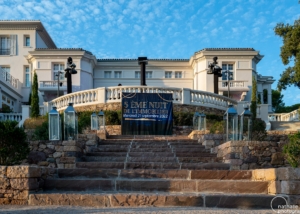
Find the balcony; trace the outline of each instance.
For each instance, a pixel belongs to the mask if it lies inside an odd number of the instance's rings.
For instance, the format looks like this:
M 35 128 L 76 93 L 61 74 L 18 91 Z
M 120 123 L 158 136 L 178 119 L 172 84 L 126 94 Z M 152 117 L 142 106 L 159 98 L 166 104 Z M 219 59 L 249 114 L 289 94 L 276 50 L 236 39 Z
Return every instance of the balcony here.
M 10 73 L 1 69 L 0 70 L 0 79 L 4 82 L 5 82 L 11 86 L 16 89 L 18 89 L 18 79 L 14 78 Z
M 221 80 L 223 81 L 219 81 L 219 91 L 223 92 L 228 90 L 228 88 L 230 92 L 248 92 L 249 90 L 249 88 L 247 84 L 248 81 L 240 80 L 230 80 L 228 85 L 228 81 L 226 80 Z
M 9 49 L 0 49 L 0 55 L 10 55 L 11 50 Z
M 52 81 L 40 81 L 39 84 L 39 91 L 57 91 L 58 89 L 58 81 L 56 80 Z M 60 86 L 60 91 L 68 90 L 67 89 L 67 82 L 65 81 L 60 81 L 61 85 Z

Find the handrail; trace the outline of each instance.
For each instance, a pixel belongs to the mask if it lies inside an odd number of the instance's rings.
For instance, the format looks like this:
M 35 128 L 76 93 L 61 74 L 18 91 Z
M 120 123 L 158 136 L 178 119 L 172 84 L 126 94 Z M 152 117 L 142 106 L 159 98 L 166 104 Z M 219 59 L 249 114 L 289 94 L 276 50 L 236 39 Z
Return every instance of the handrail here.
M 22 113 L 0 113 L 0 121 L 5 121 L 7 120 L 20 122 L 22 119 Z
M 237 105 L 238 101 L 220 95 L 209 92 L 194 90 L 183 88 L 166 87 L 148 86 L 116 86 L 114 87 L 104 87 L 93 89 L 76 92 L 62 96 L 53 100 L 48 103 L 48 112 L 53 106 L 57 106 L 57 110 L 62 110 L 66 108 L 69 103 L 73 103 L 75 107 L 104 103 L 121 102 L 121 92 L 134 93 L 169 93 L 173 94 L 173 103 L 182 104 L 188 104 L 211 107 L 220 109 L 225 110 L 229 104 Z
M 0 70 L 0 78 L 4 80 L 3 81 L 7 82 L 8 83 L 13 87 L 17 89 L 18 89 L 18 79 L 17 79 L 10 74 L 9 72 L 5 71 L 4 72 L 1 68 Z
M 299 121 L 299 110 L 297 109 L 288 113 L 278 113 L 268 114 L 269 120 L 270 121 Z

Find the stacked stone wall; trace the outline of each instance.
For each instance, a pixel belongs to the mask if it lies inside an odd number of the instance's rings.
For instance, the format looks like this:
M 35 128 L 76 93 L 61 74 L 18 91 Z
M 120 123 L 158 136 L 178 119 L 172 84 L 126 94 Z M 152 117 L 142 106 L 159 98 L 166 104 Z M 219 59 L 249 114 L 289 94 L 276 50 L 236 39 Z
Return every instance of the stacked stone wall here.
M 231 169 L 236 170 L 260 169 L 261 168 L 276 168 L 284 166 L 289 166 L 288 162 L 284 158 L 282 151 L 284 143 L 276 142 L 268 141 L 270 142 L 264 141 L 230 141 L 212 148 L 212 152 L 217 153 L 217 157 L 223 158 L 223 163 L 231 163 Z
M 29 158 L 22 163 L 27 164 L 40 166 L 52 168 L 75 168 L 76 159 L 77 160 L 87 152 L 89 152 L 98 145 L 98 138 L 96 134 L 80 134 L 77 141 L 30 141 L 30 149 L 31 151 L 28 157 Z
M 43 187 L 44 183 L 44 179 L 51 176 L 55 173 L 55 170 L 50 168 L 46 168 L 30 166 L 0 166 L 0 205 L 8 204 L 15 205 L 28 205 L 28 197 L 30 192 L 37 191 Z
M 268 189 L 268 194 L 272 194 L 288 195 L 289 205 L 296 205 L 300 206 L 300 168 L 297 168 L 285 167 L 283 168 L 261 169 L 257 169 L 252 171 L 252 180 L 257 181 L 267 181 L 269 182 Z M 294 213 L 292 211 L 288 213 Z
M 177 104 L 173 104 L 173 111 L 176 112 L 196 112 L 194 111 L 202 112 L 202 110 L 205 114 L 222 115 L 226 112 L 225 111 L 209 107 L 200 106 L 190 105 Z M 90 111 L 98 111 L 103 110 L 120 111 L 122 110 L 122 106 L 120 102 L 115 102 L 113 103 L 97 104 L 84 106 L 80 107 L 74 107 L 77 112 Z

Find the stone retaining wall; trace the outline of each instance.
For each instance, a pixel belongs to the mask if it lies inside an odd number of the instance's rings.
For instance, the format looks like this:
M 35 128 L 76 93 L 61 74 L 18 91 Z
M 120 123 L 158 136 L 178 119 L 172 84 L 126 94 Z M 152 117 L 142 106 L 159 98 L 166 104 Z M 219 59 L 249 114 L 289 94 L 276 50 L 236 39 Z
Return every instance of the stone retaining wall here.
M 193 131 L 193 127 L 191 126 L 173 126 L 173 135 L 183 135 L 187 136 L 188 135 Z M 121 135 L 121 125 L 107 125 L 105 128 L 108 136 L 109 135 Z
M 98 139 L 96 134 L 82 134 L 78 136 L 78 141 L 30 141 L 30 149 L 31 151 L 28 157 L 28 161 L 24 161 L 23 164 L 28 164 L 42 166 L 52 168 L 75 168 L 75 163 L 77 159 L 87 152 L 92 151 L 90 150 L 98 145 Z
M 257 181 L 268 181 L 269 183 L 268 190 L 268 194 L 281 194 L 288 195 L 289 205 L 296 205 L 300 206 L 300 168 L 297 168 L 285 167 L 283 168 L 261 169 L 257 169 L 252 171 L 252 180 Z
M 36 191 L 43 187 L 44 181 L 45 178 L 51 176 L 55 173 L 55 170 L 50 168 L 45 168 L 30 166 L 0 166 L 0 205 L 6 204 L 17 205 L 28 205 L 28 197 L 30 192 Z
M 223 158 L 223 163 L 231 163 L 231 169 L 236 170 L 241 170 L 264 168 L 276 168 L 284 166 L 289 166 L 288 162 L 284 158 L 282 151 L 282 148 L 285 143 L 276 142 L 256 141 L 230 141 L 210 149 L 213 153 L 217 153 L 217 157 Z
M 176 112 L 196 112 L 194 111 L 202 112 L 202 111 L 206 114 L 222 115 L 226 112 L 225 111 L 209 107 L 206 107 L 191 105 L 173 104 L 173 111 Z M 98 111 L 102 110 L 121 111 L 121 102 L 116 102 L 112 103 L 107 103 L 103 104 L 91 105 L 80 107 L 74 107 L 77 112 L 90 111 Z

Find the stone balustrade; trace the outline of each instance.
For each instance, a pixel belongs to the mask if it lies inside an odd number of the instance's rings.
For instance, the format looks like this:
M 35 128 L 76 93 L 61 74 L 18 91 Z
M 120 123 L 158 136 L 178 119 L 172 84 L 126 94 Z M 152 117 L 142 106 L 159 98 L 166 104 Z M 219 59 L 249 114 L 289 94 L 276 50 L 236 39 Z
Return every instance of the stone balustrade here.
M 291 112 L 287 113 L 278 113 L 268 114 L 269 121 L 299 121 L 299 111 L 298 109 Z
M 122 92 L 125 93 L 173 93 L 173 103 L 177 104 L 181 104 L 201 106 L 210 107 L 226 111 L 228 104 L 238 105 L 237 101 L 223 96 L 208 92 L 194 90 L 183 88 L 158 87 L 142 86 L 119 86 L 115 87 L 100 88 L 82 91 L 76 92 L 62 96 L 51 101 L 52 102 L 45 103 L 48 112 L 51 110 L 53 106 L 56 106 L 59 111 L 65 109 L 68 105 L 68 103 L 73 103 L 75 107 L 79 107 L 89 105 L 98 104 L 102 104 L 116 102 L 121 102 L 121 96 Z
M 20 122 L 22 119 L 22 113 L 0 113 L 0 121 L 5 121 L 7 120 Z

